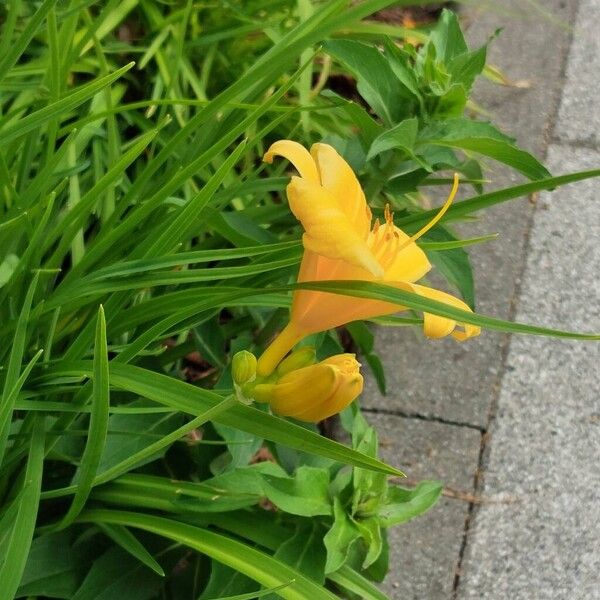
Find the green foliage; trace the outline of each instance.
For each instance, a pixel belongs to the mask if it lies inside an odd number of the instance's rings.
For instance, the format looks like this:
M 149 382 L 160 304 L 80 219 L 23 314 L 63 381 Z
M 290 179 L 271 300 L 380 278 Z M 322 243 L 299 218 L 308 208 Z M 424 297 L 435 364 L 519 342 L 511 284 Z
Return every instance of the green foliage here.
M 216 11 L 211 3 L 111 0 L 103 3 L 57 0 L 32 3 L 12 0 L 0 6 L 0 512 L 0 600 L 33 596 L 73 600 L 227 598 L 386 598 L 374 584 L 387 570 L 387 528 L 424 513 L 440 496 L 440 483 L 425 481 L 410 490 L 389 484 L 387 476 L 403 474 L 378 458 L 377 435 L 354 405 L 341 416 L 350 446 L 324 436 L 315 428 L 272 415 L 264 405 L 247 406 L 235 398 L 230 359 L 239 349 L 259 354 L 285 322 L 302 250 L 298 225 L 282 197 L 288 178 L 284 165 L 264 166 L 259 159 L 272 141 L 286 137 L 307 144 L 324 139 L 336 146 L 358 172 L 375 214 L 388 202 L 397 210 L 396 224 L 413 234 L 438 212 L 420 208 L 424 189 L 450 183 L 446 170 L 461 172 L 477 195 L 455 203 L 420 243 L 442 275 L 474 306 L 474 282 L 465 246 L 490 240 L 493 236 L 460 240 L 447 225 L 497 203 L 600 174 L 600 170 L 551 177 L 544 167 L 491 124 L 467 118 L 465 110 L 473 81 L 485 66 L 486 48 L 468 49 L 455 14 L 444 11 L 419 48 L 380 35 L 378 23 L 364 19 L 393 2 L 384 0 L 314 2 L 283 0 L 225 3 Z M 503 331 L 598 338 L 504 321 L 466 312 L 390 286 L 352 282 L 326 282 L 302 287 L 383 300 Z M 532 181 L 484 194 L 481 188 L 486 159 L 501 161 Z M 350 323 L 348 331 L 385 392 L 385 377 L 367 323 Z M 319 358 L 342 348 L 339 336 L 334 331 L 311 339 Z M 333 73 L 356 79 L 356 90 L 341 96 L 327 80 L 331 59 Z M 390 325 L 420 326 L 421 319 L 409 316 L 377 319 Z

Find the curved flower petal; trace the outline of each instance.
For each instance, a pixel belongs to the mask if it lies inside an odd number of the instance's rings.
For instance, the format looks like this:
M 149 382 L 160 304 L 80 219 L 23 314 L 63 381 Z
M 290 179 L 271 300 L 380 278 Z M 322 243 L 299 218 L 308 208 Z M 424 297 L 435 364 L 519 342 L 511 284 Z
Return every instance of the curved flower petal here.
M 375 258 L 369 248 L 365 239 L 362 239 L 344 212 L 340 209 L 336 198 L 324 188 L 303 178 L 292 177 L 292 181 L 287 187 L 287 194 L 290 207 L 295 216 L 301 221 L 305 231 L 303 238 L 305 248 L 320 255 L 334 259 L 339 259 L 368 271 L 377 277 L 382 277 L 384 272 L 381 266 Z
M 333 147 L 327 144 L 317 143 L 311 147 L 310 153 L 315 161 L 319 172 L 322 186 L 330 192 L 338 201 L 340 207 L 348 217 L 358 234 L 365 239 L 369 233 L 372 217 L 361 186 L 352 169 Z
M 482 328 L 469 324 L 457 322 L 455 320 L 428 313 L 424 313 L 424 332 L 427 337 L 432 338 L 439 338 L 451 335 L 456 339 L 462 341 L 480 334 Z M 435 289 L 420 285 L 412 284 L 410 286 L 414 292 L 426 297 L 466 311 L 472 312 L 469 306 L 461 300 L 447 293 Z M 463 327 L 463 331 L 455 331 L 457 325 Z
M 319 172 L 313 158 L 306 148 L 297 142 L 289 140 L 279 140 L 271 145 L 263 158 L 263 162 L 272 163 L 274 156 L 281 156 L 290 161 L 302 177 L 315 184 L 320 184 Z

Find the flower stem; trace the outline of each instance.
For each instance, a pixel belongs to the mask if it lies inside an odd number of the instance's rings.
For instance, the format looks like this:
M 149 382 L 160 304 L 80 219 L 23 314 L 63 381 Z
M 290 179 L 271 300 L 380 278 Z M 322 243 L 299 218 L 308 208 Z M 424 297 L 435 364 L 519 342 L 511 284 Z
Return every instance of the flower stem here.
M 298 331 L 291 321 L 279 334 L 268 347 L 260 357 L 257 364 L 257 375 L 265 377 L 271 374 L 284 357 L 293 347 L 297 343 L 305 336 Z

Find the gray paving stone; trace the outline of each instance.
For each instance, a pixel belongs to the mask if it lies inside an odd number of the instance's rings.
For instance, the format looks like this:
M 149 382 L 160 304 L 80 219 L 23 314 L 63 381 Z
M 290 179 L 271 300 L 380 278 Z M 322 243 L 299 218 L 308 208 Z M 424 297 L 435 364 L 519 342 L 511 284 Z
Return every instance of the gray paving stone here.
M 428 514 L 390 530 L 391 569 L 382 587 L 392 600 L 446 600 L 451 594 L 469 505 L 464 501 L 444 497 Z M 423 479 L 439 479 L 446 485 L 459 490 L 472 489 L 479 451 L 481 436 L 479 431 L 468 428 L 389 415 L 367 413 L 368 420 L 378 428 L 381 442 L 383 459 L 404 469 L 409 479 L 414 482 Z
M 582 0 L 575 26 L 575 32 L 569 58 L 567 77 L 556 130 L 556 135 L 560 140 L 579 141 L 595 144 L 600 144 L 600 79 L 597 75 L 600 71 L 600 36 L 597 31 L 600 20 L 600 0 Z
M 369 408 L 383 408 L 405 414 L 417 414 L 485 427 L 491 401 L 497 391 L 506 336 L 486 331 L 480 338 L 461 344 L 449 339 L 435 341 L 425 340 L 416 329 L 382 329 L 376 332 L 376 348 L 382 357 L 388 378 L 388 396 L 381 396 L 372 378 L 366 381 L 363 405 Z M 518 0 L 497 3 L 505 11 L 501 14 L 489 11 L 476 15 L 468 33 L 473 44 L 482 44 L 498 27 L 506 27 L 500 37 L 491 45 L 490 62 L 500 67 L 514 80 L 529 79 L 532 85 L 529 89 L 506 88 L 484 82 L 477 87 L 476 100 L 492 113 L 494 121 L 504 130 L 515 135 L 523 146 L 539 155 L 544 153 L 548 128 L 560 99 L 561 75 L 568 50 L 569 36 L 567 31 L 542 19 L 524 15 L 523 3 Z M 471 249 L 476 285 L 477 311 L 485 314 L 508 319 L 524 255 L 524 246 L 532 208 L 527 198 L 488 210 L 477 223 L 465 225 L 461 231 L 468 236 L 498 231 L 501 235 L 499 240 Z M 565 22 L 570 22 L 575 14 L 576 0 L 548 0 L 543 7 Z M 518 178 L 493 164 L 494 187 L 503 187 L 516 183 Z M 461 197 L 466 197 L 472 193 L 464 188 Z
M 499 499 L 515 496 L 518 502 L 485 504 L 478 509 L 470 531 L 459 590 L 458 599 L 594 600 L 600 597 L 600 521 L 597 514 L 600 501 L 600 343 L 560 341 L 554 339 L 516 336 L 511 341 L 498 407 L 485 474 L 484 496 Z M 583 331 L 600 331 L 600 285 L 597 273 L 600 262 L 600 210 L 597 181 L 591 180 L 542 194 L 531 233 L 530 249 L 516 316 L 521 320 Z M 549 164 L 566 171 L 600 166 L 600 152 L 561 146 L 550 147 Z

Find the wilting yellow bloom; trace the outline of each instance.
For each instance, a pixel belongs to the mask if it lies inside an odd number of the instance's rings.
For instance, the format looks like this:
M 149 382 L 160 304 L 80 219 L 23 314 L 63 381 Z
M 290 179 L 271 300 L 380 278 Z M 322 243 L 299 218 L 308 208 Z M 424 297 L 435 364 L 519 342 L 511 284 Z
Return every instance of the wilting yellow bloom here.
M 361 187 L 351 168 L 332 146 L 325 144 L 314 144 L 309 152 L 297 142 L 282 140 L 273 144 L 263 158 L 270 163 L 276 155 L 289 159 L 301 175 L 292 177 L 286 189 L 290 208 L 304 227 L 303 242 L 305 250 L 298 277 L 298 282 L 338 280 L 375 281 L 410 291 L 464 310 L 471 310 L 464 302 L 444 292 L 416 284 L 432 267 L 425 254 L 414 242 L 437 223 L 452 202 L 458 187 L 457 175 L 449 198 L 434 219 L 412 237 L 394 225 L 392 212 L 386 207 L 384 225 L 377 220 L 371 228 L 372 216 Z M 307 335 L 339 326 L 352 321 L 395 313 L 406 308 L 392 303 L 308 290 L 294 292 L 290 322 L 258 361 L 258 374 L 268 375 L 291 348 Z M 424 313 L 424 332 L 427 337 L 438 338 L 451 335 L 460 341 L 479 334 L 481 328 L 435 315 Z
M 288 372 L 274 383 L 264 383 L 254 386 L 251 392 L 254 399 L 260 402 L 269 402 L 274 413 L 308 422 L 317 422 L 338 413 L 349 405 L 362 392 L 363 378 L 359 371 L 360 365 L 356 360 L 354 354 L 341 354 L 326 359 L 318 363 Z

